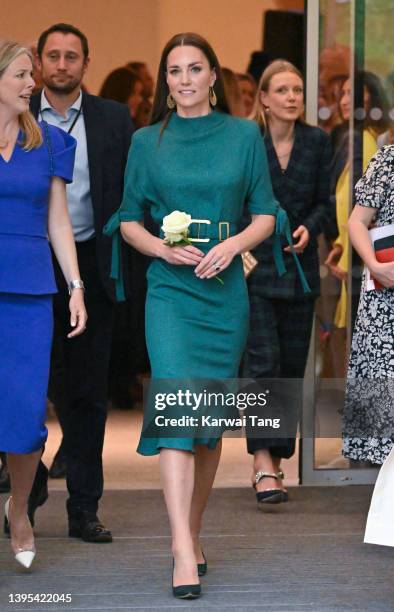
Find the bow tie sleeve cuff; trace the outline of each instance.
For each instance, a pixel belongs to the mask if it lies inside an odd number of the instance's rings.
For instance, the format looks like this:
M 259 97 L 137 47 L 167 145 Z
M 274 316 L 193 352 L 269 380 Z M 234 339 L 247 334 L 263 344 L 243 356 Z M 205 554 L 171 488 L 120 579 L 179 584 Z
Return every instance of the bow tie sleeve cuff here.
M 297 254 L 294 249 L 290 225 L 287 214 L 282 208 L 279 208 L 276 218 L 276 223 L 273 248 L 273 254 L 275 263 L 279 276 L 283 276 L 286 272 L 282 247 L 281 236 L 285 237 L 288 243 L 297 268 L 301 283 L 304 293 L 310 293 L 311 290 L 305 276 L 298 258 Z
M 122 240 L 120 232 L 120 223 L 123 221 L 131 221 L 130 216 L 127 212 L 122 211 L 118 211 L 114 213 L 105 226 L 103 230 L 104 235 L 112 238 L 112 255 L 110 277 L 115 281 L 116 297 L 117 301 L 125 301 L 125 296 L 122 263 L 122 253 L 121 248 Z

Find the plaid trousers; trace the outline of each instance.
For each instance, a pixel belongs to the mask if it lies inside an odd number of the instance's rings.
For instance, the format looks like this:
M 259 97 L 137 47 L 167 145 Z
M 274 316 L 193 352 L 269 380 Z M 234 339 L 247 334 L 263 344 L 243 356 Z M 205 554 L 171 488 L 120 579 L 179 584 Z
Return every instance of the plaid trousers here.
M 268 298 L 250 293 L 250 327 L 246 351 L 244 357 L 242 377 L 255 379 L 274 378 L 303 378 L 305 370 L 310 340 L 314 309 L 314 299 L 286 299 Z M 269 449 L 272 456 L 277 457 L 288 458 L 294 454 L 295 438 L 272 438 L 268 439 L 247 437 L 247 451 L 251 454 L 260 449 Z

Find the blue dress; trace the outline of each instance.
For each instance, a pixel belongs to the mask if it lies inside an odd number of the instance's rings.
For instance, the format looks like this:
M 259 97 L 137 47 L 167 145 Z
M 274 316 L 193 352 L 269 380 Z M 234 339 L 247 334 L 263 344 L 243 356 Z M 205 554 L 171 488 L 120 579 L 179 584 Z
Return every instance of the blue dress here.
M 0 155 L 0 344 L 0 451 L 26 454 L 39 450 L 45 443 L 47 435 L 45 424 L 46 401 L 52 333 L 52 294 L 57 292 L 47 232 L 49 193 L 52 176 L 58 176 L 70 183 L 72 179 L 76 141 L 61 130 L 52 126 L 42 127 L 44 143 L 39 147 L 26 152 L 21 145 L 21 132 L 9 162 Z
M 251 214 L 277 215 L 278 205 L 273 195 L 264 146 L 257 125 L 253 122 L 232 117 L 225 113 L 213 112 L 206 116 L 188 119 L 173 114 L 164 132 L 160 135 L 162 124 L 157 124 L 137 131 L 133 138 L 126 170 L 124 198 L 121 208 L 108 223 L 105 232 L 114 236 L 112 276 L 120 278 L 118 225 L 121 221 L 142 220 L 146 208 L 160 226 L 164 216 L 176 210 L 188 213 L 195 219 L 211 220 L 211 226 L 194 224 L 190 228 L 191 236 L 210 237 L 209 242 L 196 243 L 197 247 L 206 252 L 218 243 L 218 238 L 238 233 L 245 204 Z M 229 267 L 220 274 L 223 285 L 215 279 L 203 280 L 197 278 L 192 266 L 172 265 L 161 259 L 153 259 L 148 271 L 148 289 L 146 307 L 146 334 L 153 379 L 221 379 L 237 377 L 240 360 L 245 346 L 248 329 L 249 304 L 241 257 L 237 256 Z M 144 424 L 138 452 L 147 455 L 157 454 L 162 447 L 193 451 L 196 444 L 216 445 L 217 437 L 184 437 L 156 436 L 148 435 L 153 416 L 149 403 L 144 415 Z

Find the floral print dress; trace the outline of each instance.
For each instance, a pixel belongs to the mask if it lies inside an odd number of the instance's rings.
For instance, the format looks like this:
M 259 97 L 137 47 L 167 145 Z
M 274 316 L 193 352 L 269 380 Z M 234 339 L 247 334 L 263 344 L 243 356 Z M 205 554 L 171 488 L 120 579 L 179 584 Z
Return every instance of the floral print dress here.
M 366 291 L 364 277 L 352 343 L 348 369 L 345 408 L 344 413 L 343 454 L 350 459 L 382 464 L 393 446 L 394 430 L 394 289 L 387 289 Z M 394 144 L 380 149 L 372 159 L 365 174 L 358 182 L 355 190 L 357 204 L 376 209 L 374 223 L 376 227 L 394 224 Z

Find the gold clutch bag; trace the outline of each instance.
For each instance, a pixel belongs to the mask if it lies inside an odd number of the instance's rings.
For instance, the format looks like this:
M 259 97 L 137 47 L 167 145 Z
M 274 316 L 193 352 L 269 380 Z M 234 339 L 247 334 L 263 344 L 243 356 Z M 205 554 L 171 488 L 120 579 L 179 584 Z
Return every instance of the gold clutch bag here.
M 242 258 L 244 275 L 246 279 L 249 275 L 250 275 L 258 264 L 258 260 L 254 257 L 250 251 L 245 251 L 247 252 L 242 253 Z

